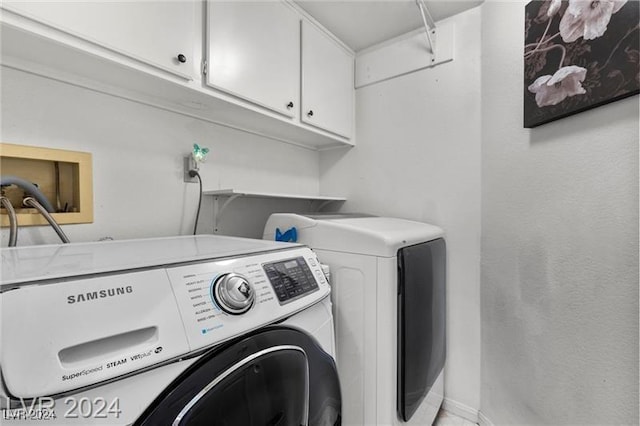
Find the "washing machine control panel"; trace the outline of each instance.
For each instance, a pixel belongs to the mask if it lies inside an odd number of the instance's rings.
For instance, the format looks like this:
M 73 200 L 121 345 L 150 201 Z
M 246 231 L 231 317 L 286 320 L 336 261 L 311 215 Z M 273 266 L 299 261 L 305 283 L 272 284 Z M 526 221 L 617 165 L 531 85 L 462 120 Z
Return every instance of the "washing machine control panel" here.
M 186 247 L 192 254 L 183 256 L 185 263 L 169 265 L 162 263 L 141 269 L 110 270 L 109 274 L 99 273 L 67 277 L 63 280 L 24 286 L 0 293 L 0 320 L 14 325 L 2 329 L 2 350 L 0 354 L 2 384 L 13 396 L 32 399 L 44 395 L 57 395 L 156 366 L 221 343 L 289 317 L 326 298 L 330 291 L 314 253 L 308 248 L 291 245 L 270 245 L 272 251 L 210 259 L 197 257 L 197 243 Z M 72 251 L 66 258 L 92 261 L 92 252 Z M 100 245 L 100 260 L 122 246 Z M 165 260 L 166 245 L 161 244 L 162 252 L 155 254 Z M 207 251 L 213 251 L 211 244 L 201 240 Z M 267 272 L 281 274 L 271 278 Z
M 280 251 L 173 267 L 166 270 L 175 296 L 191 350 L 212 346 L 288 317 L 320 301 L 330 293 L 329 285 L 321 271 L 316 255 L 309 248 L 299 247 Z
M 310 292 L 316 291 L 319 287 L 309 266 L 303 256 L 272 263 L 263 264 L 263 268 L 271 284 L 280 303 L 283 304 L 297 299 Z

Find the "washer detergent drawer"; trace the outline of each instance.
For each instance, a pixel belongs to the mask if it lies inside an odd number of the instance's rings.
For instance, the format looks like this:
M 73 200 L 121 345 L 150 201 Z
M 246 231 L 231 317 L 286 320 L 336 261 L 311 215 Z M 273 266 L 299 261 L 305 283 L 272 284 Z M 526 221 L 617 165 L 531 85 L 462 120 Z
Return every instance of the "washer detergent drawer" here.
M 26 286 L 1 294 L 2 318 L 2 346 L 13 350 L 2 350 L 1 367 L 6 387 L 12 396 L 26 398 L 53 395 L 126 374 L 188 352 L 189 348 L 174 296 L 165 271 L 160 269 L 68 281 L 43 285 Z M 20 321 L 11 320 L 20 317 Z

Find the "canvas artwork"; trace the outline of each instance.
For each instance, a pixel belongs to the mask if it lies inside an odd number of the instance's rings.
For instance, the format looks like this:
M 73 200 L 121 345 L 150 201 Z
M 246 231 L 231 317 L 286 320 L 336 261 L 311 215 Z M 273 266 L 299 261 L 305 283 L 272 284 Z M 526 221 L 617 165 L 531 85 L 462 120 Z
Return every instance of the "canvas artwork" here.
M 534 0 L 527 4 L 525 11 L 524 83 L 524 127 L 530 128 L 640 93 L 640 2 L 636 0 Z

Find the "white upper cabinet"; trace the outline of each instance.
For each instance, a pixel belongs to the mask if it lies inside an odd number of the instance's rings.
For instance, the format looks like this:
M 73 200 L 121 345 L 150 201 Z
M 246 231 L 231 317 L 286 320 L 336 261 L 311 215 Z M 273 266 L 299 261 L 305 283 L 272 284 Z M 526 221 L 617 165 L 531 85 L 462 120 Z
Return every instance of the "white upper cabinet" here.
M 208 0 L 207 5 L 207 84 L 217 89 L 241 98 L 289 117 L 298 117 L 300 90 L 300 17 L 293 9 L 284 3 L 272 1 L 254 2 Z
M 161 1 L 139 0 L 118 2 L 110 1 L 12 1 L 3 1 L 3 7 L 19 14 L 91 42 L 95 44 L 189 80 L 193 78 L 193 55 L 195 42 L 195 1 Z
M 309 22 L 303 21 L 302 26 L 302 105 L 301 118 L 303 122 L 350 139 L 353 129 L 354 57 L 334 40 Z
M 354 53 L 333 37 L 292 0 L 264 0 L 248 2 L 244 0 L 0 0 L 0 64 L 16 69 L 183 114 L 290 143 L 317 149 L 354 145 Z M 203 71 L 203 58 L 207 64 Z

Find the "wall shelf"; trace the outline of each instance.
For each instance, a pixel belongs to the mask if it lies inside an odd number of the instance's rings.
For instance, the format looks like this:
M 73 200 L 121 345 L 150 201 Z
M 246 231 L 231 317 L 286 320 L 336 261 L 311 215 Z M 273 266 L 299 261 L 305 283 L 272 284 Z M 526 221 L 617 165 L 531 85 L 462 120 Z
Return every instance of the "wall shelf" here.
M 340 197 L 300 194 L 274 193 L 267 192 L 247 191 L 235 189 L 221 189 L 217 190 L 204 191 L 203 195 L 214 196 L 213 217 L 214 232 L 218 231 L 220 217 L 229 205 L 236 199 L 240 197 L 256 198 L 279 199 L 308 200 L 310 203 L 310 210 L 315 211 L 319 211 L 327 205 L 334 202 L 344 202 L 347 198 Z

